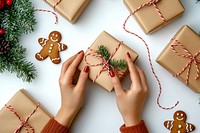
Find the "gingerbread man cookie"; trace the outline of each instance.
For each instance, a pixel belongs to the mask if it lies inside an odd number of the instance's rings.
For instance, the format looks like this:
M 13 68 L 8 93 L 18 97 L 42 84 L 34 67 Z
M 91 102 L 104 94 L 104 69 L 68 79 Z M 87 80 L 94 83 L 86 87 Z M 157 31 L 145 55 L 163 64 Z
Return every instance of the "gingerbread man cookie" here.
M 172 132 L 169 133 L 184 133 L 193 132 L 191 131 L 195 130 L 195 126 L 192 124 L 186 122 L 187 117 L 185 112 L 178 110 L 180 111 L 176 111 L 174 114 L 174 118 L 173 122 L 172 120 L 169 120 L 164 122 L 164 126 Z
M 49 34 L 49 38 L 47 39 L 43 38 L 39 38 L 38 40 L 39 44 L 43 47 L 41 51 L 40 52 L 35 54 L 35 58 L 40 61 L 45 59 L 49 56 L 51 60 L 54 64 L 59 64 L 61 61 L 61 59 L 59 55 L 59 52 L 64 50 L 68 48 L 67 47 L 65 44 L 60 43 L 61 39 L 61 34 L 57 31 L 53 31 Z

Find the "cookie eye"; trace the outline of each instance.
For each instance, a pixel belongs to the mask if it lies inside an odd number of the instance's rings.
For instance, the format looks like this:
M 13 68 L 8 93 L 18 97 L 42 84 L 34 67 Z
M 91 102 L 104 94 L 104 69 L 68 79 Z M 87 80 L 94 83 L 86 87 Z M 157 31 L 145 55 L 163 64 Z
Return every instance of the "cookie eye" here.
M 52 36 L 56 35 L 54 34 L 53 32 Z
M 180 115 L 183 116 L 183 114 Z
M 177 113 L 177 116 L 179 116 L 179 113 Z
M 57 37 L 58 37 L 57 33 L 56 36 Z

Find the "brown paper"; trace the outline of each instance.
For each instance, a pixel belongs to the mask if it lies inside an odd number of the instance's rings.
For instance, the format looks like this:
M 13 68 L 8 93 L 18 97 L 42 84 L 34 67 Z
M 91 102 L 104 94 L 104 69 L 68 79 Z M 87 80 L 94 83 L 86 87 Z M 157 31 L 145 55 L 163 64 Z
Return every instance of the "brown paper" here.
M 24 91 L 26 90 L 21 90 L 17 92 L 7 104 L 7 105 L 11 105 L 20 116 L 24 121 L 31 113 L 35 108 L 37 104 L 37 102 L 30 96 Z M 0 111 L 0 133 L 12 133 L 19 127 L 21 123 L 19 119 L 13 114 L 5 107 L 3 107 Z M 44 110 L 41 105 L 40 105 L 38 109 L 36 111 L 30 118 L 28 121 L 28 124 L 33 127 L 36 133 L 40 133 L 45 125 L 47 124 L 51 117 L 51 115 Z M 22 128 L 20 133 L 27 133 L 25 129 L 26 128 Z M 29 131 L 30 133 L 30 130 Z
M 115 49 L 120 42 L 106 32 L 102 32 L 92 45 L 90 48 L 96 50 L 98 49 L 98 46 L 103 45 L 108 49 L 109 53 L 114 53 L 112 52 L 116 50 Z M 114 55 L 112 59 L 120 60 L 121 59 L 125 59 L 127 51 L 128 52 L 129 52 L 132 58 L 133 63 L 137 58 L 139 56 L 131 49 L 125 45 L 123 44 L 122 43 L 120 47 L 118 50 Z M 107 91 L 111 92 L 113 89 L 113 85 L 112 85 L 110 76 L 108 75 L 108 71 L 103 71 L 97 79 L 96 82 L 98 84 L 107 90 Z M 92 81 L 93 80 L 99 72 L 101 70 L 102 66 L 98 66 L 96 67 L 90 67 L 90 70 L 89 77 Z M 103 61 L 100 59 L 96 58 L 92 56 L 90 56 L 87 58 L 89 63 L 94 64 L 100 63 Z M 86 65 L 86 63 L 84 59 L 80 64 L 78 68 L 80 70 L 82 70 Z M 91 51 L 88 50 L 85 54 L 87 54 L 91 52 Z M 127 68 L 125 71 L 126 74 L 127 70 Z
M 141 9 L 138 11 L 133 15 L 134 17 L 141 27 L 146 34 L 155 32 L 157 30 L 162 27 L 163 27 L 164 22 L 163 21 L 161 18 L 153 5 L 149 6 L 146 6 Z M 157 6 L 160 11 L 164 17 L 167 23 L 171 22 L 173 20 L 179 16 L 184 12 L 184 8 L 181 4 L 179 0 L 161 0 L 157 3 L 156 4 Z M 140 6 L 145 3 L 147 3 L 151 0 L 124 0 L 124 3 L 128 9 L 131 13 L 137 9 Z
M 170 42 L 167 46 L 162 52 L 157 59 L 157 62 L 162 66 L 172 73 L 173 75 L 176 74 L 177 74 L 185 67 L 189 60 L 188 58 L 184 58 L 179 56 L 173 52 L 170 46 L 175 41 L 170 41 Z M 193 56 L 200 50 L 200 37 L 191 29 L 186 25 L 179 30 L 175 36 L 175 39 L 179 41 Z M 195 80 L 196 72 L 196 68 L 194 63 L 192 63 L 192 64 L 189 77 L 189 82 L 188 86 L 194 91 L 200 93 L 200 78 L 197 80 Z M 186 83 L 186 78 L 188 67 L 178 78 L 184 83 Z M 184 52 L 180 48 L 178 49 L 177 50 L 183 54 Z M 200 56 L 197 56 L 198 60 L 200 60 Z
M 75 23 L 84 10 L 87 6 L 89 4 L 90 0 L 62 0 L 55 8 L 56 11 L 58 12 L 65 18 L 70 22 L 73 23 Z M 54 5 L 59 1 L 57 0 L 45 0 L 50 6 L 54 7 Z

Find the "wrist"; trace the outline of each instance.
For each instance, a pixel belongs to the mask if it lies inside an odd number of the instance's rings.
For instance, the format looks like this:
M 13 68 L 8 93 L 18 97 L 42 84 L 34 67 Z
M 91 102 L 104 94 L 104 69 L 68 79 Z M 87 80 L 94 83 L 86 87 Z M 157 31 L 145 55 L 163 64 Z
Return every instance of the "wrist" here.
M 140 123 L 141 121 L 141 120 L 140 116 L 133 117 L 129 116 L 130 117 L 126 116 L 128 117 L 123 117 L 124 123 L 126 127 L 128 127 L 136 125 Z
M 76 113 L 72 111 L 63 109 L 61 108 L 58 112 L 55 117 L 55 120 L 60 123 L 60 124 L 68 127 L 69 128 L 74 118 Z

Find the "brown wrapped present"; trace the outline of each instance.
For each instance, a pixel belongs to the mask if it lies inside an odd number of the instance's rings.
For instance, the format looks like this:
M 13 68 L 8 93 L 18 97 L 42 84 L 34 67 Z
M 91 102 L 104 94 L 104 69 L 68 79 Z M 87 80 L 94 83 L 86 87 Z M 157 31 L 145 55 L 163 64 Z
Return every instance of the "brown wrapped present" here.
M 44 0 L 57 11 L 65 18 L 70 22 L 73 23 L 75 23 L 84 10 L 87 6 L 89 4 L 90 0 Z
M 178 77 L 181 81 L 185 83 L 194 91 L 200 93 L 200 82 L 199 73 L 200 67 L 199 69 L 200 63 L 200 37 L 191 29 L 186 25 L 185 25 L 178 31 L 174 37 L 167 46 L 162 52 L 157 59 L 157 62 L 162 66 L 172 73 L 173 75 Z
M 157 30 L 173 20 L 179 16 L 184 12 L 184 9 L 179 0 L 124 0 L 124 3 L 130 12 L 132 13 L 136 20 L 142 28 L 143 30 L 146 34 L 151 33 Z
M 27 133 L 27 131 L 32 132 L 34 129 L 34 132 L 39 133 L 42 131 L 43 127 L 47 124 L 51 117 L 51 115 L 44 110 L 35 100 L 22 89 L 23 90 L 18 91 L 6 105 L 0 111 L 0 133 L 12 133 L 14 132 Z
M 85 66 L 89 65 L 90 67 L 90 69 L 89 78 L 110 92 L 113 90 L 113 86 L 111 82 L 111 79 L 108 73 L 110 68 L 118 74 L 118 75 L 121 79 L 126 72 L 127 72 L 128 68 L 126 67 L 125 69 L 121 70 L 120 70 L 115 67 L 115 68 L 111 65 L 110 64 L 106 64 L 108 60 L 104 60 L 104 58 L 100 57 L 99 56 L 96 51 L 98 50 L 100 46 L 104 46 L 110 54 L 109 59 L 118 61 L 121 60 L 125 61 L 126 53 L 129 52 L 132 58 L 133 63 L 137 58 L 138 56 L 138 54 L 128 47 L 121 42 L 120 42 L 106 32 L 104 30 L 99 36 L 85 54 L 85 56 L 83 60 L 80 64 L 78 68 L 80 70 L 82 70 Z

